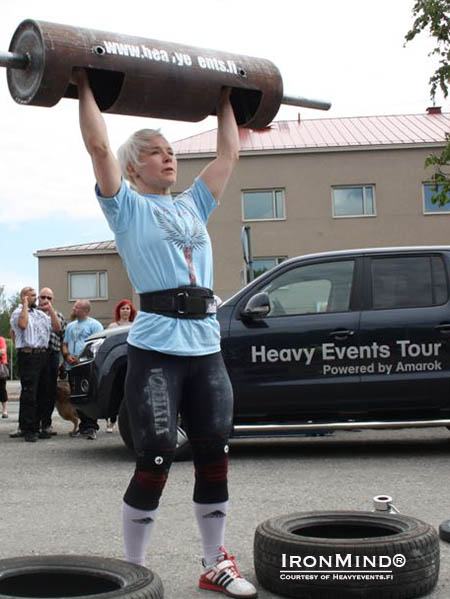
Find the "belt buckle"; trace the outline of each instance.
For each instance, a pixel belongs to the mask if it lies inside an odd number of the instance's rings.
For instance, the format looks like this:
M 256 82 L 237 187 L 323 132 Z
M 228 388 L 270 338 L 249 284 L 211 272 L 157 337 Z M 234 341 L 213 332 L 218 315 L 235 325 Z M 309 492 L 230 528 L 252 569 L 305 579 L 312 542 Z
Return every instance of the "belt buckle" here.
M 187 299 L 189 296 L 187 292 L 183 291 L 176 294 L 177 302 L 177 310 L 178 314 L 186 314 L 187 312 Z M 181 300 L 182 297 L 184 300 L 184 307 L 181 307 L 182 298 Z
M 217 312 L 217 304 L 215 298 L 207 298 L 206 305 L 206 314 L 216 314 Z

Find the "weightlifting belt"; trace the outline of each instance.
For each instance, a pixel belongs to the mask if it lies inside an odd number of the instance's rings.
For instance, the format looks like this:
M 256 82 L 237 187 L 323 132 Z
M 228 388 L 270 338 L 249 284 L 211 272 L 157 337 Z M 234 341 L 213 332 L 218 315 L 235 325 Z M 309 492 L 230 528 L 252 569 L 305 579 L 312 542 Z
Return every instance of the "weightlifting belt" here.
M 158 314 L 174 318 L 195 319 L 203 319 L 217 312 L 216 302 L 212 290 L 206 288 L 194 286 L 184 286 L 176 288 L 168 289 L 155 292 L 151 292 L 140 294 L 140 309 L 145 312 Z

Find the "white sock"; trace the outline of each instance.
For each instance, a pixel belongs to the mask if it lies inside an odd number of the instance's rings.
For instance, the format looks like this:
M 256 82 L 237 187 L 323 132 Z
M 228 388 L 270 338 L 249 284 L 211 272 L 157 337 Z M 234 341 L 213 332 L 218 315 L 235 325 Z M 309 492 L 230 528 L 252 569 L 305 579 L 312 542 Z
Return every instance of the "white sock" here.
M 194 502 L 194 510 L 202 539 L 204 558 L 204 564 L 207 568 L 214 565 L 223 553 L 221 549 L 224 544 L 225 527 L 228 502 L 202 504 Z
M 157 509 L 153 510 L 142 510 L 134 508 L 123 502 L 122 509 L 122 520 L 123 534 L 125 549 L 125 560 L 129 562 L 141 565 L 145 565 L 147 551 L 155 525 Z

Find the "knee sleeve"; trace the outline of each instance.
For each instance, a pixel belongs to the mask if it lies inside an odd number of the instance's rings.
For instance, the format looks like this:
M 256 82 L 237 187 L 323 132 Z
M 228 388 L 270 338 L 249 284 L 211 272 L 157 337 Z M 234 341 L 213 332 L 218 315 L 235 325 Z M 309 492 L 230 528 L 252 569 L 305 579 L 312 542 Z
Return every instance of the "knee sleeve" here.
M 135 471 L 124 496 L 124 502 L 135 508 L 143 510 L 153 510 L 158 507 L 160 498 L 167 480 L 168 475 L 174 456 L 174 451 L 163 451 L 142 457 L 138 457 Z
M 228 444 L 224 441 L 199 442 L 194 440 L 191 441 L 195 468 L 195 482 L 193 498 L 194 502 L 199 503 L 214 503 L 223 502 L 228 500 L 228 486 L 227 482 L 228 462 Z

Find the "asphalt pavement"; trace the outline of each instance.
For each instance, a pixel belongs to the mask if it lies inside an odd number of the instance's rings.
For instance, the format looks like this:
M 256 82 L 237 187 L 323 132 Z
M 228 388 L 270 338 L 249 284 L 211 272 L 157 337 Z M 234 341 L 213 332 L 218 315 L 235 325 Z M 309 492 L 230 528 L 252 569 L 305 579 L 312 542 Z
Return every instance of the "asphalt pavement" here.
M 227 529 L 227 546 L 236 556 L 241 569 L 258 586 L 260 599 L 271 599 L 277 596 L 260 587 L 255 578 L 253 564 L 253 535 L 258 524 L 268 518 L 298 511 L 321 510 L 372 510 L 372 496 L 383 494 L 393 495 L 395 504 L 402 513 L 422 519 L 437 528 L 441 520 L 450 519 L 449 480 L 450 431 L 440 428 L 394 431 L 340 432 L 330 437 L 308 437 L 287 440 L 237 441 L 231 443 L 230 488 L 231 499 Z M 17 401 L 10 401 L 10 419 L 0 421 L 0 557 L 60 554 L 79 554 L 121 558 L 123 554 L 120 526 L 120 508 L 122 496 L 134 468 L 133 459 L 122 443 L 118 432 L 106 434 L 104 420 L 97 441 L 69 438 L 71 424 L 54 417 L 57 436 L 33 444 L 10 438 L 8 434 L 17 428 Z M 147 565 L 161 576 L 164 584 L 166 599 L 218 597 L 211 592 L 198 590 L 196 586 L 200 570 L 201 548 L 191 505 L 193 470 L 191 462 L 173 463 L 164 495 Z M 441 542 L 441 570 L 438 585 L 428 597 L 432 599 L 447 599 L 450 595 L 450 544 Z
M 20 392 L 20 381 L 16 380 L 8 380 L 7 383 L 7 390 L 9 398 L 13 400 L 18 399 Z

